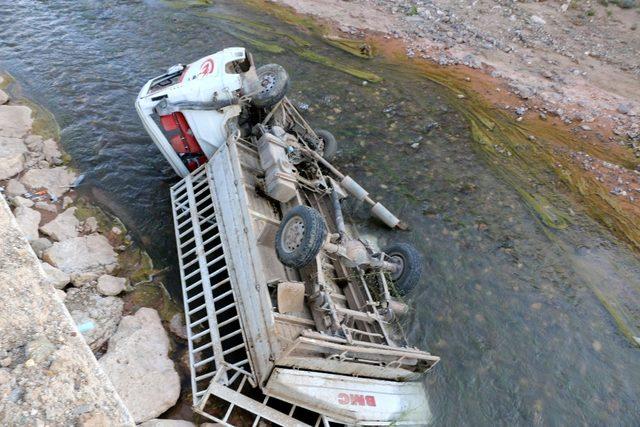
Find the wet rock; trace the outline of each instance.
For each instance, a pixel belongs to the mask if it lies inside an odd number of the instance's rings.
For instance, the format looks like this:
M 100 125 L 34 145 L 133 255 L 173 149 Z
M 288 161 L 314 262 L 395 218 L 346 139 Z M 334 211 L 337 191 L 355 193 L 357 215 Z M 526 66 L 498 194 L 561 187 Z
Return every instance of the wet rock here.
M 66 192 L 76 179 L 76 174 L 64 167 L 53 167 L 55 168 L 35 169 L 28 170 L 21 179 L 21 182 L 28 187 L 35 189 L 46 189 L 52 196 L 60 197 Z
M 124 278 L 116 277 L 109 275 L 104 275 L 99 278 L 97 284 L 97 289 L 102 295 L 109 296 L 114 296 L 120 293 L 125 290 L 127 280 Z
M 10 99 L 8 94 L 2 90 L 0 90 L 0 105 L 5 104 L 10 100 L 8 99 Z
M 0 136 L 15 138 L 24 138 L 31 129 L 33 122 L 31 116 L 31 109 L 25 106 L 16 106 L 0 105 Z
M 139 423 L 139 427 L 195 427 L 194 423 L 184 420 L 160 419 L 153 419 L 140 424 Z
M 77 208 L 73 207 L 66 210 L 51 221 L 39 228 L 41 232 L 49 236 L 56 241 L 62 241 L 73 238 L 78 237 L 78 229 L 80 222 L 75 215 Z
M 48 139 L 43 142 L 42 152 L 46 161 L 52 164 L 57 165 L 62 163 L 61 159 L 62 155 L 58 147 L 58 143 L 52 139 Z
M 52 247 L 46 250 L 43 256 L 43 259 L 56 267 L 69 274 L 92 273 L 110 273 L 117 265 L 117 261 L 116 254 L 106 238 L 103 235 L 93 234 L 92 235 L 73 238 L 54 243 Z
M 21 139 L 12 137 L 0 136 L 0 180 L 8 179 L 23 171 L 25 164 L 25 153 L 27 152 L 27 148 Z
M 115 332 L 122 316 L 123 305 L 123 301 L 116 297 L 104 297 L 98 294 L 94 286 L 86 286 L 82 288 L 71 288 L 67 293 L 65 304 L 77 326 L 91 349 L 95 351 L 101 347 Z
M 26 207 L 19 206 L 14 210 L 14 214 L 18 223 L 19 227 L 29 241 L 39 238 L 38 229 L 41 218 L 41 214 L 33 209 Z
M 162 325 L 157 311 L 149 308 L 140 308 L 135 315 L 123 317 L 117 331 L 109 341 L 108 352 L 98 361 L 137 423 L 154 419 L 176 403 L 180 394 L 180 380 L 173 363 L 167 356 L 169 349 L 169 339 Z
M 26 188 L 19 181 L 15 179 L 10 179 L 12 180 L 9 180 L 5 188 L 5 193 L 10 197 L 20 196 L 27 192 Z
M 169 324 L 169 329 L 172 333 L 178 337 L 186 340 L 188 338 L 187 335 L 186 327 L 184 323 L 184 316 L 180 313 L 176 313 L 171 317 Z
M 67 274 L 45 262 L 43 262 L 42 267 L 49 281 L 52 286 L 57 289 L 62 289 L 71 282 L 71 276 Z
M 89 234 L 94 233 L 98 231 L 99 227 L 97 220 L 95 217 L 89 217 L 83 222 L 82 227 L 82 231 Z
M 45 251 L 52 246 L 52 242 L 48 239 L 43 237 L 30 241 L 30 244 L 35 253 L 38 258 L 42 258 L 44 251 Z

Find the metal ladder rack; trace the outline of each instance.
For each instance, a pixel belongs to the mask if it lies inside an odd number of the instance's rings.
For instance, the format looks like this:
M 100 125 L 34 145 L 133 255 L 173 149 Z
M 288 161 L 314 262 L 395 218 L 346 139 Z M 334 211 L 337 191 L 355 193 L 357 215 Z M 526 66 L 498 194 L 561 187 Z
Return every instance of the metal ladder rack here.
M 200 168 L 171 188 L 171 197 L 186 321 L 193 396 L 193 402 L 196 406 L 204 395 L 211 380 L 223 366 L 231 368 L 231 372 L 225 369 L 220 380 L 224 383 L 230 383 L 243 372 L 249 373 L 250 381 L 256 383 L 251 373 L 249 357 L 223 247 L 217 224 L 211 189 L 205 168 Z
M 226 426 L 247 425 L 260 426 L 263 420 L 275 425 L 290 426 L 338 426 L 322 415 L 287 402 L 264 395 L 257 385 L 248 348 L 227 259 L 218 227 L 215 209 L 215 196 L 208 165 L 204 165 L 173 186 L 170 191 L 187 330 L 189 358 L 194 410 L 205 417 Z M 209 399 L 214 395 L 216 399 L 215 405 L 209 405 Z

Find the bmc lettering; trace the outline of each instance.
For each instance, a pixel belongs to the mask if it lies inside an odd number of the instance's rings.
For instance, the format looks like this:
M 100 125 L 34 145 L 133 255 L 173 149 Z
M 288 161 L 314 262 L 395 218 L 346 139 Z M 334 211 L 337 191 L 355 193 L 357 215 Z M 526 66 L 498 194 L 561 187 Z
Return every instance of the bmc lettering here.
M 340 393 L 338 396 L 338 403 L 345 405 L 368 406 L 376 407 L 376 402 L 375 397 L 371 395 L 351 394 L 344 393 Z

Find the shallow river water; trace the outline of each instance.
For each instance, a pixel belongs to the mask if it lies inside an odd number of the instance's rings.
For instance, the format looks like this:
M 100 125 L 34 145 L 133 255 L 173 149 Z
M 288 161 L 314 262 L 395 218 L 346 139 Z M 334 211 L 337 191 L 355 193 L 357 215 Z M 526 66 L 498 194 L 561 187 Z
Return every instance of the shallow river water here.
M 640 351 L 621 335 L 615 322 L 593 291 L 604 288 L 637 302 L 640 285 L 640 264 L 636 256 L 559 195 L 558 206 L 576 217 L 565 231 L 547 229 L 498 170 L 477 151 L 466 123 L 441 87 L 379 59 L 365 62 L 234 1 L 219 1 L 211 6 L 184 7 L 154 1 L 4 1 L 0 18 L 0 68 L 11 72 L 21 84 L 25 94 L 53 112 L 60 123 L 62 142 L 77 168 L 88 176 L 81 189 L 123 220 L 160 267 L 171 267 L 166 286 L 179 299 L 172 225 L 170 217 L 166 165 L 139 123 L 132 103 L 143 83 L 176 62 L 189 62 L 229 45 L 248 45 L 260 63 L 277 62 L 287 67 L 292 79 L 291 99 L 311 106 L 306 115 L 314 125 L 332 130 L 341 144 L 338 162 L 411 224 L 411 233 L 388 232 L 373 222 L 356 205 L 349 210 L 353 221 L 379 243 L 405 239 L 420 247 L 426 259 L 423 285 L 408 296 L 414 309 L 405 326 L 411 342 L 442 357 L 442 362 L 426 378 L 434 425 L 640 425 Z M 363 85 L 362 80 L 301 56 L 298 36 L 312 45 L 309 50 L 345 64 L 379 74 L 385 81 Z M 267 27 L 243 25 L 232 17 L 262 22 Z M 552 176 L 545 185 L 554 192 Z

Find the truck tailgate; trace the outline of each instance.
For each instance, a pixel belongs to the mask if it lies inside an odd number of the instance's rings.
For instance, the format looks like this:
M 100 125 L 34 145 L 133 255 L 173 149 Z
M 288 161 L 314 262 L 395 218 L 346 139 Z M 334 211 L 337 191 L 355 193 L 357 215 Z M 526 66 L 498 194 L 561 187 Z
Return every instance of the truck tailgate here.
M 425 390 L 421 382 L 400 382 L 380 380 L 282 368 L 275 368 L 265 388 L 267 394 L 323 413 L 330 419 L 347 424 L 356 423 L 360 425 L 423 425 L 428 424 L 431 416 Z

